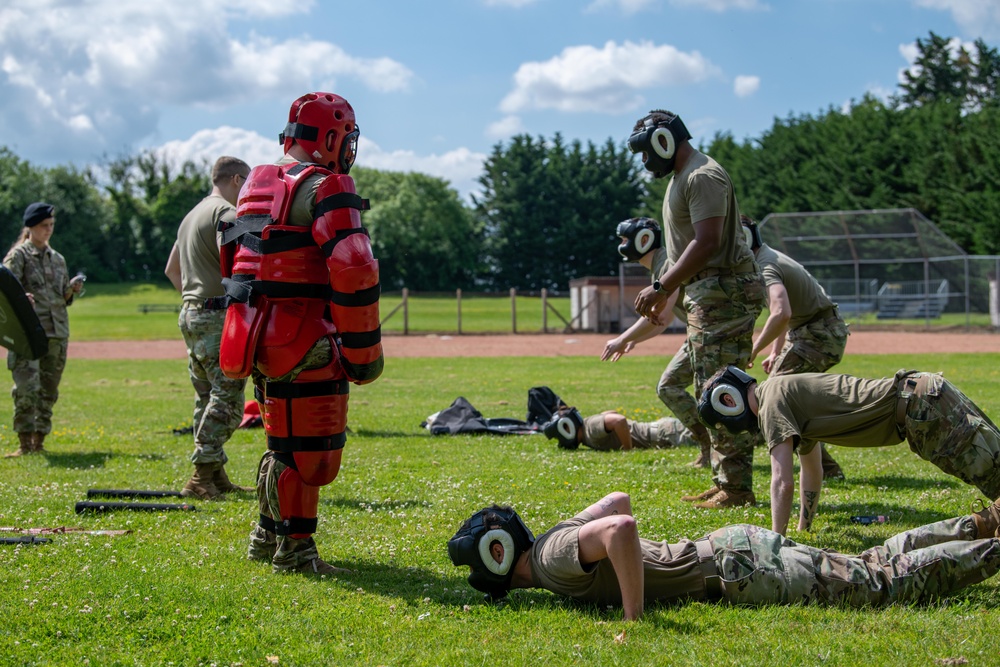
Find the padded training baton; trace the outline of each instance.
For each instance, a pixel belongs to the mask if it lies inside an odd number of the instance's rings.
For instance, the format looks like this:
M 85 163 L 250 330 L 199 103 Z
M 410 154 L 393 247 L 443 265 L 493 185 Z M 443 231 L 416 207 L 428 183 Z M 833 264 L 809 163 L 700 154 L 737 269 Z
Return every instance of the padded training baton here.
M 154 503 L 114 502 L 93 502 L 84 501 L 76 503 L 75 508 L 76 513 L 80 514 L 87 511 L 104 512 L 122 510 L 159 511 L 181 510 L 188 511 L 196 511 L 196 506 L 187 504 Z
M 179 491 L 162 491 L 140 490 L 116 489 L 88 489 L 87 494 L 87 498 L 100 497 L 146 498 L 179 497 L 183 497 Z

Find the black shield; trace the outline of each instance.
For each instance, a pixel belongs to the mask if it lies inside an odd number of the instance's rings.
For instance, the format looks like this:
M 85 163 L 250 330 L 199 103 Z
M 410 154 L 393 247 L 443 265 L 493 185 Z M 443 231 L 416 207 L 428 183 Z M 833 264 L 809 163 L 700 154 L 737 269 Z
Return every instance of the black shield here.
M 10 270 L 0 264 L 0 345 L 15 352 L 18 356 L 33 360 L 41 357 L 47 352 L 48 346 L 47 337 L 37 316 L 20 283 Z

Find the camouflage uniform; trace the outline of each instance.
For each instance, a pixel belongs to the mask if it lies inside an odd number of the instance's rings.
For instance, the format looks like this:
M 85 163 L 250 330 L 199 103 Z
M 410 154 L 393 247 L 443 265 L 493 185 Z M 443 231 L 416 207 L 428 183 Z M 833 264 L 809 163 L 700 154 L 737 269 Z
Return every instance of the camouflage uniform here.
M 23 359 L 10 350 L 7 356 L 8 369 L 12 371 L 14 408 L 13 427 L 16 433 L 38 433 L 44 435 L 50 434 L 52 412 L 59 395 L 58 389 L 65 366 L 68 346 L 69 326 L 67 307 L 73 300 L 73 293 L 70 287 L 67 265 L 62 255 L 50 247 L 38 249 L 27 239 L 10 250 L 2 262 L 20 281 L 26 292 L 31 293 L 34 299 L 34 309 L 48 338 L 48 352 L 38 360 Z
M 786 289 L 793 311 L 784 346 L 770 368 L 769 376 L 774 377 L 796 373 L 825 372 L 841 361 L 845 350 L 849 333 L 848 325 L 839 314 L 836 305 L 828 297 L 822 287 L 806 269 L 789 257 L 762 244 L 756 253 L 767 288 L 773 284 L 782 284 Z M 844 477 L 840 467 L 824 447 L 822 451 L 824 475 Z
M 751 262 L 749 270 L 697 279 L 686 285 L 684 304 L 688 320 L 688 339 L 696 393 L 699 397 L 702 385 L 718 370 L 730 364 L 746 369 L 752 349 L 752 338 L 755 321 L 763 308 L 765 300 L 763 281 L 755 263 Z M 714 485 L 723 490 L 744 492 L 752 491 L 752 459 L 756 436 L 748 433 L 733 435 L 722 429 L 709 429 L 712 440 L 712 468 Z
M 1000 497 L 1000 430 L 975 404 L 951 383 L 938 374 L 915 372 L 906 376 L 900 388 L 900 397 L 907 400 L 903 431 L 910 449 L 945 472 L 955 476 L 972 485 L 991 498 Z
M 191 380 L 196 392 L 193 420 L 194 434 L 194 448 L 189 460 L 196 464 L 220 462 L 224 464 L 229 460 L 224 451 L 224 446 L 243 418 L 245 379 L 232 379 L 222 373 L 219 362 L 219 352 L 223 325 L 226 314 L 225 310 L 206 310 L 199 304 L 185 302 L 180 313 L 178 324 L 188 350 L 188 363 Z
M 926 525 L 900 534 L 856 556 L 849 556 L 796 543 L 775 532 L 756 526 L 743 524 L 726 527 L 707 535 L 722 582 L 722 595 L 729 603 L 750 605 L 771 604 L 831 604 L 858 607 L 921 602 L 944 597 L 955 591 L 993 576 L 1000 570 L 1000 538 L 976 539 L 977 529 L 972 516 L 964 516 Z

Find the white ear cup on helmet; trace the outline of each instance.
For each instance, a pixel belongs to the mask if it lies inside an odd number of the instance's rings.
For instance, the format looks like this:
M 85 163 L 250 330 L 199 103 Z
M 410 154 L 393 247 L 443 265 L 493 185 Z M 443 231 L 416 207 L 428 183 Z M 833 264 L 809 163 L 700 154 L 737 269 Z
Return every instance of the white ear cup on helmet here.
M 636 249 L 640 256 L 644 255 L 652 249 L 657 240 L 657 235 L 653 230 L 647 229 L 641 229 L 636 235 L 634 244 Z
M 738 389 L 730 385 L 722 384 L 712 389 L 710 399 L 712 407 L 720 414 L 726 416 L 736 416 L 742 414 L 746 408 L 746 404 L 742 394 Z M 727 405 L 723 400 L 724 395 L 732 398 L 734 402 L 733 406 Z
M 652 134 L 650 139 L 653 150 L 662 158 L 669 161 L 674 155 L 676 151 L 676 142 L 673 133 L 665 127 L 658 127 Z M 666 139 L 666 147 L 658 140 L 662 137 Z
M 557 425 L 557 430 L 560 435 L 568 441 L 576 441 L 577 429 L 575 421 L 569 417 L 563 417 L 558 420 Z

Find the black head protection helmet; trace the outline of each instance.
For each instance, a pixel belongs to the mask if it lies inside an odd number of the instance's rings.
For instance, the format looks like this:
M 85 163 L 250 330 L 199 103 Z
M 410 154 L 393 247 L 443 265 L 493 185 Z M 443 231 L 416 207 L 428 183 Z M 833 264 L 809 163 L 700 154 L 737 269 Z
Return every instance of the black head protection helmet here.
M 757 223 L 745 214 L 741 214 L 740 219 L 743 226 L 746 239 L 751 250 L 756 251 L 762 244 L 759 228 Z
M 543 426 L 542 431 L 545 436 L 550 439 L 557 439 L 559 448 L 572 449 L 578 449 L 584 422 L 580 412 L 574 406 L 572 408 L 562 409 L 548 422 Z
M 637 123 L 627 143 L 631 153 L 641 153 L 645 169 L 653 173 L 655 178 L 663 178 L 673 172 L 678 144 L 692 138 L 682 120 L 676 114 L 662 110 L 653 110 Z
M 724 427 L 731 433 L 736 434 L 746 431 L 755 432 L 759 430 L 758 418 L 749 407 L 748 395 L 751 387 L 757 380 L 737 367 L 732 365 L 715 375 L 703 389 L 698 405 L 698 414 L 701 421 L 711 428 L 716 429 Z M 728 405 L 724 397 L 732 398 L 733 405 Z
M 619 222 L 615 234 L 623 239 L 618 248 L 618 252 L 626 261 L 637 262 L 649 252 L 662 246 L 662 233 L 659 225 L 655 220 L 645 217 L 637 217 Z
M 512 508 L 494 505 L 478 512 L 468 519 L 448 543 L 449 557 L 455 566 L 469 566 L 471 570 L 468 580 L 472 587 L 487 594 L 487 599 L 494 601 L 504 598 L 509 590 L 515 564 L 520 556 L 531 547 L 535 538 L 519 516 Z M 502 562 L 495 561 L 490 547 L 498 542 L 503 548 Z

